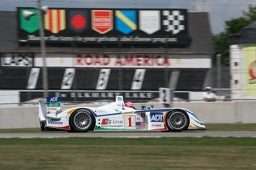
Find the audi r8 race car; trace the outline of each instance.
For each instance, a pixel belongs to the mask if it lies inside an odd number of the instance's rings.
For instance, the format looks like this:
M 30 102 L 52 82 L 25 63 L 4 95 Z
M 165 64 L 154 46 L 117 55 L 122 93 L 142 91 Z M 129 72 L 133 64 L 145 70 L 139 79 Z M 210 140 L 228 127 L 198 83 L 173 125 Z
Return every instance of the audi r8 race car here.
M 145 106 L 142 106 L 140 110 L 135 109 L 133 103 L 128 102 L 124 103 L 122 96 L 117 96 L 116 101 L 99 107 L 76 107 L 72 108 L 62 111 L 60 97 L 47 97 L 46 101 L 45 99 L 39 101 L 39 114 L 40 126 L 42 131 L 50 129 L 60 129 L 75 132 L 101 131 L 108 130 L 112 131 L 117 130 L 130 130 L 167 131 L 171 131 L 178 132 L 183 130 L 192 129 L 205 129 L 205 125 L 198 118 L 194 113 L 186 109 L 180 108 L 161 108 L 155 109 L 151 106 L 148 110 Z

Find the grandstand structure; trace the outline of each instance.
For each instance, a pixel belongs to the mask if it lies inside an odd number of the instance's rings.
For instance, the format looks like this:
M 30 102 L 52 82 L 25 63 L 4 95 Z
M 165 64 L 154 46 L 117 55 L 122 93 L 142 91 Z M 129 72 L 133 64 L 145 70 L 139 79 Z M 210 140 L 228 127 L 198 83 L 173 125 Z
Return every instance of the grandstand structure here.
M 212 71 L 211 59 L 213 52 L 212 34 L 210 29 L 208 13 L 204 12 L 189 12 L 185 9 L 102 9 L 50 8 L 44 16 L 43 20 L 46 45 L 48 84 L 49 95 L 56 96 L 61 96 L 63 101 L 86 101 L 108 99 L 112 99 L 117 95 L 123 95 L 127 100 L 136 101 L 145 101 L 160 97 L 158 92 L 160 87 L 170 87 L 170 83 L 175 75 L 174 91 L 177 98 L 189 100 L 191 92 L 200 92 L 207 86 L 212 86 L 214 83 L 209 75 Z M 40 41 L 37 11 L 31 8 L 17 8 L 17 11 L 0 11 L 0 53 L 1 57 L 0 78 L 0 89 L 1 93 L 8 91 L 13 93 L 18 103 L 42 97 L 43 93 L 42 78 L 42 69 L 43 65 L 40 48 Z M 29 17 L 24 16 L 24 11 L 32 13 Z

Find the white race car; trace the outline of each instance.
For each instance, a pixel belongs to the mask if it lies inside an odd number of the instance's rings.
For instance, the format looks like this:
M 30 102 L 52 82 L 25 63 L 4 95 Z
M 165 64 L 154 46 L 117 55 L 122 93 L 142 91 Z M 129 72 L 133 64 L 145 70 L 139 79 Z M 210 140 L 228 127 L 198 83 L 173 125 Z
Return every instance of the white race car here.
M 186 109 L 180 108 L 161 108 L 155 109 L 151 107 L 147 109 L 144 105 L 140 110 L 136 110 L 133 103 L 128 102 L 124 103 L 122 96 L 117 96 L 116 101 L 99 107 L 76 107 L 72 108 L 62 111 L 61 106 L 60 97 L 47 97 L 47 100 L 39 100 L 39 114 L 40 126 L 42 131 L 50 129 L 60 129 L 75 132 L 101 131 L 108 130 L 112 131 L 119 130 L 129 130 L 136 131 L 140 130 L 157 131 L 171 131 L 178 132 L 183 130 L 192 129 L 205 129 L 205 125 L 198 118 L 195 114 L 190 111 Z

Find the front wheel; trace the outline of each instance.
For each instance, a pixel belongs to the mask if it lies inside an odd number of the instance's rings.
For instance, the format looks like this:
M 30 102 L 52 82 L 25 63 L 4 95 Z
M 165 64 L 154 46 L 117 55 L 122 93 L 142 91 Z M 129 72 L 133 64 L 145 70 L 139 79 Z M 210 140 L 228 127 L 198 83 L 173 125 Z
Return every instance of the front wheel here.
M 42 131 L 46 131 L 47 130 L 46 127 L 46 122 L 44 121 L 39 121 L 40 123 L 40 130 Z
M 86 132 L 92 129 L 95 123 L 94 117 L 92 115 L 88 110 L 84 109 L 80 109 L 76 111 L 70 116 L 69 124 L 70 122 L 71 131 L 76 132 Z
M 169 130 L 175 132 L 179 132 L 183 130 L 186 130 L 188 128 L 189 124 L 189 118 L 188 116 L 184 111 L 180 110 L 174 110 L 169 113 L 168 114 L 166 119 L 166 123 L 168 127 Z

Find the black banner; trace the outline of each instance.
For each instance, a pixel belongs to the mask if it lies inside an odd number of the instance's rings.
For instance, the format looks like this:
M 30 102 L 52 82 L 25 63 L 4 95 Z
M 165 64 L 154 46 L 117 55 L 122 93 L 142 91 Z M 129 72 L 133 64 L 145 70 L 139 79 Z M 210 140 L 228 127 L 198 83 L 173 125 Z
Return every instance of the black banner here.
M 126 102 L 127 101 L 147 101 L 158 98 L 158 91 L 57 91 L 55 92 L 49 92 L 49 96 L 56 96 L 61 97 L 61 100 L 65 102 L 79 101 L 83 101 L 87 102 L 103 100 L 108 101 L 112 100 L 114 101 L 116 96 L 123 96 Z M 43 94 L 43 92 L 36 92 L 30 91 L 28 92 L 20 92 L 20 102 L 24 102 L 38 98 L 42 98 Z
M 49 90 L 141 90 L 158 91 L 159 87 L 168 87 L 169 85 L 172 69 L 168 69 L 162 68 L 158 69 L 152 68 L 145 69 L 125 68 L 108 68 L 104 69 L 96 68 L 48 68 L 48 82 Z M 36 67 L 37 68 L 23 67 L 2 67 L 0 74 L 0 89 L 34 90 L 42 90 L 42 68 Z M 185 91 L 198 90 L 202 89 L 206 74 L 207 69 L 181 69 L 178 79 L 176 90 Z
M 171 47 L 185 47 L 190 45 L 190 39 L 188 34 L 187 17 L 187 9 L 104 9 L 60 8 L 50 8 L 44 15 L 44 27 L 46 44 L 47 43 L 51 44 L 52 46 L 65 43 L 66 44 L 91 45 L 94 47 L 102 46 L 103 45 L 107 47 L 118 47 L 136 45 L 136 47 L 154 47 L 158 46 Z M 39 21 L 38 10 L 30 7 L 17 7 L 18 19 L 18 36 L 20 44 L 28 43 L 30 44 L 39 43 L 40 39 L 39 32 Z
M 101 101 L 99 100 L 106 101 L 114 101 L 116 96 L 123 96 L 125 101 L 129 101 L 136 102 L 141 101 L 139 102 L 144 102 L 152 100 L 156 100 L 156 102 L 158 97 L 159 99 L 159 91 L 98 91 L 92 90 L 94 91 L 56 91 L 54 92 L 50 91 L 48 96 L 52 96 L 61 97 L 61 101 L 68 102 L 84 102 Z M 27 102 L 34 99 L 42 98 L 43 94 L 43 92 L 33 91 L 25 91 L 27 92 L 22 91 L 21 93 L 20 91 L 20 102 Z M 174 92 L 174 97 L 189 101 L 188 100 L 189 98 L 188 92 Z

